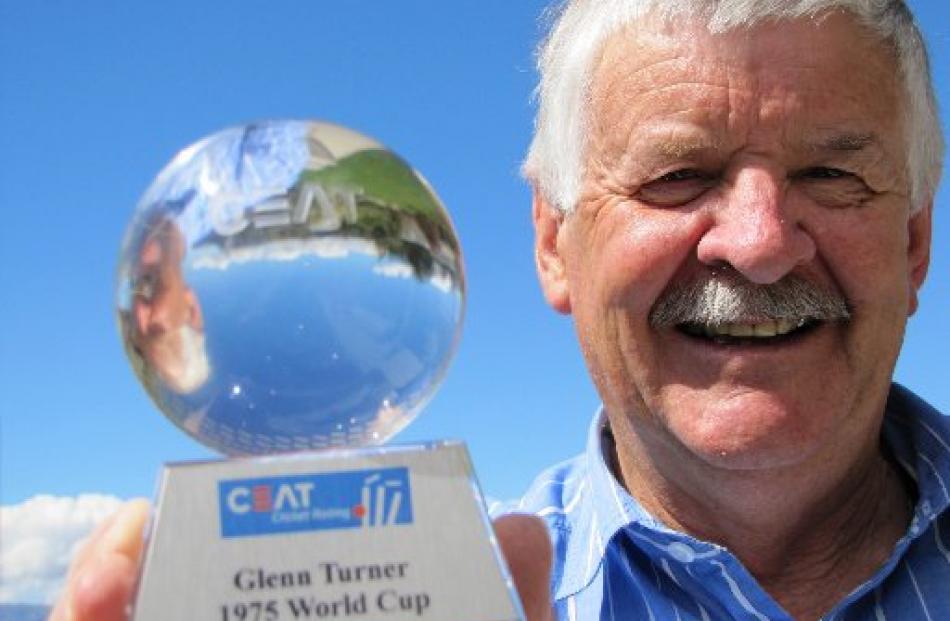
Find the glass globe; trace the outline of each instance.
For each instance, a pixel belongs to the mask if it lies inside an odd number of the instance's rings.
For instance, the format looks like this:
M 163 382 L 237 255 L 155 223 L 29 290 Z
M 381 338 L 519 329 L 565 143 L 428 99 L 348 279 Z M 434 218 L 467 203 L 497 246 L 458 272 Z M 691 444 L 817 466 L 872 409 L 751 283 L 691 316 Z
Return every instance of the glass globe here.
M 156 404 L 170 420 L 202 443 L 227 455 L 258 454 L 382 443 L 408 424 L 436 392 L 459 340 L 466 295 L 460 246 L 446 210 L 425 180 L 398 156 L 370 138 L 333 124 L 299 121 L 268 121 L 221 131 L 183 150 L 163 169 L 139 203 L 122 244 L 117 283 L 117 313 L 121 337 L 133 369 Z

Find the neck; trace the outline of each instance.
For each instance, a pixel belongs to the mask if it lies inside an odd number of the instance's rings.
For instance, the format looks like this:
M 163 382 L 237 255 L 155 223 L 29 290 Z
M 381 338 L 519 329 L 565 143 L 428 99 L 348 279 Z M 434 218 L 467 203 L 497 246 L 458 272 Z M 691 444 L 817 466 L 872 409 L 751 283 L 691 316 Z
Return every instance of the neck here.
M 848 463 L 816 458 L 812 463 L 763 470 L 732 470 L 712 467 L 691 455 L 673 454 L 667 460 L 652 454 L 636 434 L 629 438 L 618 438 L 614 470 L 645 509 L 672 528 L 728 548 L 772 596 L 796 618 L 818 618 L 877 570 L 888 558 L 896 541 L 904 534 L 912 512 L 912 497 L 898 468 L 888 459 L 876 438 L 854 454 Z

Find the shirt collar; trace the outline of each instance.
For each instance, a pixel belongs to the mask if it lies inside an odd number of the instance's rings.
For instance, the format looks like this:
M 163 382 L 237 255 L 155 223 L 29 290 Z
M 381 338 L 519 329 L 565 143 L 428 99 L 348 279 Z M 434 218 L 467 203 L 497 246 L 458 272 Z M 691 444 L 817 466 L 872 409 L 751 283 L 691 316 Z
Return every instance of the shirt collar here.
M 611 472 L 607 456 L 612 452 L 612 440 L 605 412 L 602 407 L 591 422 L 584 457 L 584 494 L 575 510 L 568 514 L 564 529 L 570 531 L 567 538 L 560 579 L 555 586 L 555 597 L 559 599 L 575 594 L 589 585 L 594 579 L 601 566 L 606 547 L 617 533 L 631 524 L 642 524 L 651 529 L 668 530 L 644 509 L 620 484 Z
M 913 536 L 923 532 L 924 527 L 945 511 L 950 505 L 950 426 L 946 417 L 906 388 L 894 383 L 888 397 L 882 435 L 895 458 L 917 485 L 918 499 L 909 535 Z

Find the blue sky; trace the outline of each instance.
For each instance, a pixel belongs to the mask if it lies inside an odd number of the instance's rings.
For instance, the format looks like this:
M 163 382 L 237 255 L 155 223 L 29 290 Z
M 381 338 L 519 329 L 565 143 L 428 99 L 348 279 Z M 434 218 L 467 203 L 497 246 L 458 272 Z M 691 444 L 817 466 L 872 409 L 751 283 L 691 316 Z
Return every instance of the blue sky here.
M 92 492 L 126 497 L 152 494 L 160 463 L 212 455 L 160 416 L 134 377 L 119 344 L 113 311 L 114 274 L 120 239 L 137 200 L 159 169 L 183 146 L 224 127 L 264 118 L 312 118 L 332 121 L 372 135 L 405 157 L 432 182 L 453 216 L 465 252 L 469 296 L 462 346 L 438 396 L 398 442 L 455 437 L 468 441 L 484 491 L 496 497 L 516 496 L 542 467 L 578 452 L 596 402 L 568 320 L 551 312 L 540 297 L 532 260 L 529 191 L 517 173 L 532 124 L 533 47 L 541 32 L 538 17 L 545 3 L 539 0 L 286 2 L 15 2 L 0 0 L 0 177 L 0 281 L 4 294 L 0 310 L 0 505 L 14 505 L 41 493 L 67 497 Z M 945 411 L 950 411 L 950 389 L 945 364 L 950 338 L 950 223 L 950 192 L 945 188 L 938 198 L 933 260 L 920 311 L 911 323 L 896 376 Z M 929 39 L 940 98 L 950 108 L 950 9 L 943 0 L 911 1 Z

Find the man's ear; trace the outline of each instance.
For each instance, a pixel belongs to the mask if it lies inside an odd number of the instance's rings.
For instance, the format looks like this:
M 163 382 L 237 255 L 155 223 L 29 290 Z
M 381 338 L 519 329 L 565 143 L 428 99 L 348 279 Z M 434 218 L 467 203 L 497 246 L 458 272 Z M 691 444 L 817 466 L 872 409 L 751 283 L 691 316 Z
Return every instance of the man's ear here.
M 909 309 L 907 314 L 912 315 L 918 307 L 918 292 L 924 282 L 929 268 L 932 233 L 932 201 L 910 216 L 908 224 Z
M 539 189 L 535 186 L 533 194 L 533 205 L 532 212 L 535 231 L 535 260 L 541 286 L 547 302 L 557 311 L 564 314 L 570 314 L 571 308 L 569 286 L 563 258 L 560 252 L 559 243 L 561 228 L 564 222 L 564 213 L 559 209 L 549 204 Z

